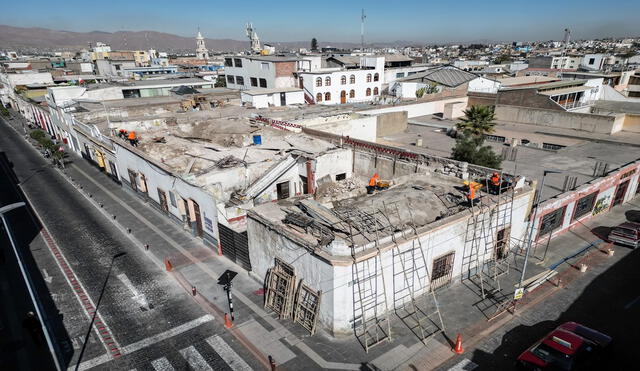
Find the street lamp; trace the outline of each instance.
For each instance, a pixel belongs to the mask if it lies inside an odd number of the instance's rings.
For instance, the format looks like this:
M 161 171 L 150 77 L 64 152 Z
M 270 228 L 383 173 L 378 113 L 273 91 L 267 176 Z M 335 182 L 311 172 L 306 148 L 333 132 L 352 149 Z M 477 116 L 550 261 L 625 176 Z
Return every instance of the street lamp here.
M 3 224 L 8 236 L 15 255 L 24 281 L 27 287 L 31 299 L 33 303 L 44 335 L 55 366 L 58 371 L 62 370 L 60 363 L 47 328 L 46 329 L 44 318 L 41 311 L 39 303 L 32 288 L 31 280 L 29 276 L 19 253 L 17 247 L 13 234 L 9 227 L 8 221 L 5 216 L 5 214 L 15 209 L 27 205 L 23 202 L 18 202 L 12 204 L 6 205 L 0 208 L 0 217 L 2 220 Z
M 538 212 L 539 205 L 544 186 L 545 177 L 549 174 L 556 173 L 560 173 L 559 171 L 545 170 L 543 176 L 541 183 L 536 196 L 535 207 L 534 213 L 530 223 L 531 225 L 529 230 L 529 234 L 525 251 L 525 255 L 524 262 L 519 283 L 518 285 L 518 289 L 521 289 L 523 284 L 524 279 L 530 250 L 532 243 L 533 234 L 534 226 Z
M 94 309 L 94 313 L 92 317 L 84 340 L 83 345 L 76 364 L 75 371 L 79 370 L 80 363 L 86 348 L 92 329 L 96 316 L 97 316 L 99 307 L 111 273 L 115 260 L 116 259 L 127 254 L 126 252 L 119 252 L 113 256 L 110 264 L 109 269 L 104 281 L 99 298 Z

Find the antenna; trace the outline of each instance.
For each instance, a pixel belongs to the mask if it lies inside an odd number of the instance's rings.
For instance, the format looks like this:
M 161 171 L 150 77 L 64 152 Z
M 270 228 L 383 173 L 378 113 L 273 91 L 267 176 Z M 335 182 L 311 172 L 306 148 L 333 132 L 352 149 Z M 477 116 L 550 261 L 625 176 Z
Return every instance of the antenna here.
M 365 13 L 364 9 L 362 9 L 361 18 L 361 52 L 364 52 L 364 24 L 366 16 Z

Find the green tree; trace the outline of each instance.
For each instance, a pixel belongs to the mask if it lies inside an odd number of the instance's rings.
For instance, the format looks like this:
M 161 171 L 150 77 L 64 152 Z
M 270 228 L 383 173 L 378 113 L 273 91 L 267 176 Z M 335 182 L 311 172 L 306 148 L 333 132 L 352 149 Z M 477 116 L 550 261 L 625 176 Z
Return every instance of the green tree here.
M 311 51 L 317 51 L 318 49 L 318 45 L 317 40 L 316 38 L 312 38 L 311 43 Z
M 218 88 L 219 87 L 226 87 L 226 79 L 227 78 L 218 76 L 214 85 L 214 87 Z
M 484 106 L 472 106 L 464 112 L 465 116 L 456 126 L 459 131 L 455 146 L 452 150 L 452 157 L 456 160 L 487 167 L 494 168 L 500 168 L 501 164 L 501 158 L 495 154 L 490 146 L 484 144 L 484 136 L 495 131 L 495 116 L 493 111 L 490 107 Z
M 465 117 L 455 126 L 466 135 L 482 136 L 494 132 L 495 124 L 495 115 L 492 108 L 488 106 L 474 105 L 464 111 Z

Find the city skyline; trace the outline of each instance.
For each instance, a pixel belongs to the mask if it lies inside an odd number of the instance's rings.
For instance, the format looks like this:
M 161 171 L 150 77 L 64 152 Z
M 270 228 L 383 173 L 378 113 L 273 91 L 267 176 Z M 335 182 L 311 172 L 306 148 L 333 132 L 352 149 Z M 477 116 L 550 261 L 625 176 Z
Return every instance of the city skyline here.
M 433 4 L 411 1 L 404 3 L 402 9 L 384 4 L 365 2 L 341 3 L 329 0 L 324 8 L 311 7 L 282 2 L 275 6 L 249 1 L 248 11 L 238 12 L 234 4 L 219 4 L 212 10 L 184 8 L 179 4 L 164 1 L 128 3 L 120 0 L 111 3 L 111 10 L 98 13 L 94 10 L 88 11 L 84 3 L 74 0 L 53 6 L 40 0 L 6 4 L 0 17 L 0 24 L 21 27 L 38 27 L 77 32 L 157 31 L 188 37 L 193 36 L 199 27 L 205 38 L 245 40 L 244 23 L 252 22 L 262 40 L 286 42 L 309 40 L 314 37 L 321 42 L 360 42 L 360 9 L 365 7 L 365 43 L 391 43 L 399 41 L 433 43 L 444 42 L 561 40 L 564 28 L 572 29 L 572 39 L 583 39 L 633 36 L 640 32 L 632 16 L 640 10 L 640 3 L 620 1 L 620 5 L 629 11 L 604 18 L 602 13 L 592 11 L 599 3 L 589 0 L 578 3 L 574 1 L 558 4 L 545 0 L 537 3 L 536 9 L 528 9 L 525 18 L 521 7 L 502 0 L 480 9 L 470 1 L 462 0 L 459 7 L 452 8 L 442 4 Z M 46 11 L 36 13 L 27 11 L 35 7 Z M 554 12 L 547 11 L 553 5 Z

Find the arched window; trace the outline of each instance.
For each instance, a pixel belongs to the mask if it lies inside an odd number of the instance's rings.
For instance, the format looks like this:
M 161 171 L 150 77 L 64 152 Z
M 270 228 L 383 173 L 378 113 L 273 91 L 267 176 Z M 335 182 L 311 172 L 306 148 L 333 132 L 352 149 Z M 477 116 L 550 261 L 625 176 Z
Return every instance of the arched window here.
M 355 98 L 355 90 L 351 89 L 353 90 L 350 90 L 349 94 L 349 98 Z
M 345 85 L 347 80 L 346 75 L 342 75 L 341 78 L 341 85 Z
M 322 100 L 322 93 L 317 93 L 316 98 L 316 102 L 321 102 Z
M 374 87 L 373 91 L 373 95 L 376 96 L 380 93 L 379 92 L 378 87 Z
M 372 76 L 370 73 L 366 75 L 366 82 L 369 83 L 372 81 Z
M 355 75 L 350 75 L 350 84 L 355 84 Z
M 316 87 L 321 87 L 322 85 L 322 78 L 320 77 L 319 76 L 316 80 Z
M 330 101 L 331 99 L 331 94 L 330 92 L 326 92 L 324 97 L 325 101 Z
M 375 82 L 379 81 L 379 73 L 375 73 L 374 76 L 373 81 L 374 79 L 374 83 Z
M 328 75 L 325 79 L 325 84 L 326 86 L 330 86 L 331 84 L 331 79 Z
M 371 88 L 367 88 L 366 91 L 366 96 L 371 96 Z

